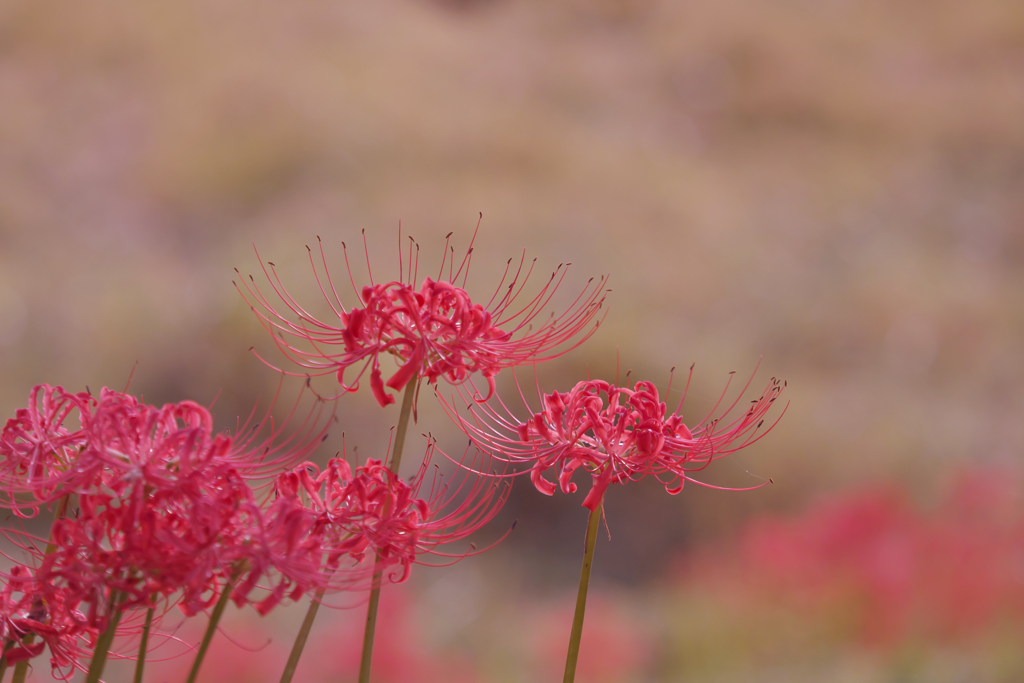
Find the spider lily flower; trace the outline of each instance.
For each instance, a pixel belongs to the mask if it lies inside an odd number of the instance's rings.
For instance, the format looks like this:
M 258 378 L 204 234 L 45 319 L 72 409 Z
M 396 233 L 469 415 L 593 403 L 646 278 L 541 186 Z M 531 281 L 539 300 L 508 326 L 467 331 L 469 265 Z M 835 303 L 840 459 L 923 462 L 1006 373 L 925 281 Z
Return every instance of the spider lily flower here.
M 284 428 L 268 418 L 269 437 L 247 421 L 236 436 L 214 433 L 210 411 L 190 400 L 155 408 L 125 393 L 104 389 L 98 398 L 41 385 L 33 390 L 30 406 L 8 422 L 0 444 L 11 503 L 17 494 L 32 493 L 35 506 L 54 504 L 64 511 L 72 498 L 75 512 L 57 515 L 48 540 L 13 531 L 3 533 L 29 554 L 33 589 L 22 589 L 33 600 L 41 596 L 45 605 L 63 604 L 65 620 L 81 633 L 101 634 L 112 618 L 128 611 L 137 615 L 151 607 L 176 605 L 189 616 L 212 606 L 227 589 L 237 604 L 248 603 L 258 582 L 272 593 L 256 607 L 266 613 L 286 592 L 294 598 L 318 584 L 279 571 L 283 563 L 267 545 L 263 515 L 251 485 L 273 462 L 291 464 L 308 456 L 323 439 L 320 401 L 294 436 L 277 440 Z M 35 621 L 30 632 L 55 639 L 53 621 Z M 38 654 L 27 646 L 9 651 L 8 659 Z M 27 629 L 24 615 L 10 622 L 14 634 Z M 119 624 L 117 633 L 128 633 L 140 626 L 129 621 Z M 25 610 L 21 603 L 4 612 L 9 615 Z M 10 574 L 8 586 L 27 581 Z M 78 425 L 64 426 L 76 410 Z M 317 577 L 316 566 L 300 577 Z
M 70 607 L 66 592 L 39 581 L 28 567 L 18 565 L 7 571 L 5 585 L 0 591 L 0 638 L 9 645 L 5 655 L 9 665 L 38 656 L 48 646 L 53 677 L 60 680 L 68 680 L 81 667 L 79 662 L 84 651 L 81 643 L 95 638 L 96 632 L 84 627 L 82 615 Z M 29 642 L 29 636 L 36 640 Z
M 314 275 L 333 316 L 324 322 L 310 313 L 287 292 L 272 263 L 260 264 L 280 306 L 263 294 L 252 277 L 234 283 L 286 357 L 304 369 L 296 376 L 335 374 L 343 392 L 355 391 L 368 368 L 371 392 L 382 407 L 395 402 L 386 387 L 400 392 L 413 378 L 424 377 L 434 384 L 440 377 L 457 386 L 478 373 L 488 384 L 487 398 L 494 392 L 494 377 L 500 370 L 530 361 L 538 362 L 558 357 L 585 341 L 600 324 L 591 325 L 602 306 L 607 278 L 591 279 L 577 298 L 559 316 L 541 317 L 564 279 L 568 268 L 560 265 L 539 292 L 524 302 L 520 298 L 534 266 L 525 264 L 525 255 L 515 269 L 510 258 L 498 286 L 486 305 L 474 302 L 465 288 L 476 231 L 457 271 L 447 242 L 438 278 L 425 277 L 417 288 L 419 246 L 410 241 L 407 263 L 403 263 L 400 243 L 398 280 L 374 283 L 371 270 L 370 285 L 357 288 L 346 250 L 345 262 L 358 305 L 347 309 L 338 295 L 320 243 L 319 260 L 307 246 Z M 380 362 L 381 353 L 393 355 L 400 366 L 385 382 Z M 354 378 L 345 380 L 347 368 L 361 365 Z
M 86 433 L 81 427 L 84 417 L 95 407 L 96 401 L 86 393 L 68 393 L 60 386 L 53 387 L 43 384 L 32 388 L 27 408 L 19 409 L 14 417 L 8 420 L 0 436 L 0 489 L 7 499 L 5 506 L 24 517 L 15 498 L 17 494 L 32 493 L 36 499 L 48 499 L 65 474 L 72 466 L 87 437 Z M 31 517 L 36 508 L 30 506 Z
M 670 412 L 654 383 L 640 380 L 631 388 L 601 380 L 580 381 L 570 392 L 539 394 L 542 409 L 523 421 L 517 417 L 499 400 L 499 404 L 468 402 L 471 416 L 468 420 L 459 415 L 452 401 L 441 401 L 477 446 L 514 467 L 528 465 L 532 483 L 540 492 L 550 496 L 558 489 L 571 494 L 578 489 L 572 478 L 579 469 L 591 476 L 591 486 L 582 504 L 593 512 L 601 504 L 608 486 L 653 475 L 662 481 L 668 494 L 678 494 L 686 481 L 717 488 L 693 479 L 693 474 L 716 460 L 757 441 L 773 427 L 760 431 L 768 411 L 785 385 L 773 377 L 765 390 L 742 411 L 736 410 L 750 382 L 721 414 L 714 418 L 726 395 L 729 383 L 709 415 L 695 426 L 687 427 L 680 411 L 685 394 L 674 412 Z M 548 479 L 547 472 L 554 471 L 557 483 Z
M 430 442 L 420 470 L 407 483 L 378 460 L 370 459 L 353 472 L 345 459 L 333 458 L 323 471 L 310 462 L 278 477 L 277 496 L 268 515 L 268 526 L 290 550 L 278 554 L 298 556 L 305 565 L 322 557 L 325 574 L 332 589 L 351 588 L 354 581 L 365 582 L 372 564 L 381 572 L 392 570 L 388 578 L 395 583 L 407 581 L 413 564 L 421 562 L 424 555 L 443 557 L 446 564 L 478 551 L 451 554 L 440 551 L 440 547 L 463 540 L 494 518 L 507 497 L 509 487 L 500 478 L 459 471 L 452 482 L 429 464 L 436 447 Z M 376 558 L 376 563 L 363 563 L 369 557 Z
M 31 390 L 28 407 L 19 409 L 0 434 L 0 491 L 7 498 L 0 503 L 22 517 L 34 517 L 40 507 L 72 494 L 119 480 L 121 486 L 147 477 L 174 478 L 185 476 L 193 469 L 214 462 L 231 467 L 246 480 L 257 480 L 304 459 L 326 437 L 325 404 L 319 400 L 289 437 L 282 436 L 287 425 L 296 417 L 301 401 L 301 393 L 283 423 L 276 423 L 269 413 L 279 398 L 275 395 L 262 420 L 257 420 L 255 408 L 244 423 L 239 424 L 234 435 L 214 433 L 212 416 L 207 409 L 189 400 L 159 408 L 142 404 L 134 396 L 104 388 L 98 399 L 86 393 L 71 393 L 42 383 Z M 23 500 L 29 494 L 34 501 Z

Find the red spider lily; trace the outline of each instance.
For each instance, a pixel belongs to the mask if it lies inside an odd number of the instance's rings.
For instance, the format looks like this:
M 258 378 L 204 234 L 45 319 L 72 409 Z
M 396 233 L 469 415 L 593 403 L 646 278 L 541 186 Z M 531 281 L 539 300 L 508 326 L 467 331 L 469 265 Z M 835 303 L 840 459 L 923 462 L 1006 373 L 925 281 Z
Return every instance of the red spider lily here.
M 40 504 L 51 503 L 71 493 L 90 490 L 107 482 L 115 474 L 123 479 L 119 487 L 140 477 L 175 478 L 185 475 L 200 463 L 216 462 L 233 468 L 246 479 L 258 479 L 304 459 L 324 438 L 323 403 L 319 401 L 289 438 L 280 437 L 300 406 L 301 394 L 283 424 L 276 424 L 269 414 L 278 399 L 275 395 L 262 422 L 254 421 L 255 410 L 233 435 L 214 434 L 211 412 L 190 400 L 158 408 L 140 403 L 134 396 L 104 388 L 98 400 L 87 393 L 68 394 L 62 387 L 34 386 L 27 409 L 19 409 L 0 434 L 0 489 L 7 498 L 6 505 L 21 516 L 35 516 Z M 20 494 L 31 494 L 35 501 L 27 504 L 15 498 Z
M 357 289 L 346 255 L 349 278 L 361 306 L 347 309 L 338 297 L 320 244 L 323 278 L 309 249 L 311 266 L 321 291 L 338 322 L 319 321 L 288 294 L 271 262 L 262 268 L 272 288 L 287 310 L 281 312 L 263 295 L 252 278 L 239 289 L 283 353 L 312 375 L 336 374 L 343 392 L 357 390 L 359 379 L 369 367 L 371 392 L 382 407 L 395 402 L 384 386 L 399 391 L 414 377 L 425 377 L 433 384 L 440 377 L 459 385 L 478 372 L 488 383 L 488 398 L 494 391 L 494 377 L 502 368 L 554 358 L 581 344 L 597 327 L 587 329 L 603 304 L 605 278 L 591 279 L 586 288 L 560 316 L 538 321 L 568 271 L 560 265 L 545 286 L 526 303 L 516 303 L 534 267 L 525 268 L 525 255 L 513 275 L 510 258 L 496 291 L 486 305 L 474 303 L 465 289 L 473 239 L 457 271 L 454 267 L 454 256 L 448 261 L 448 243 L 438 279 L 425 278 L 417 290 L 415 283 L 418 276 L 418 244 L 414 257 L 411 242 L 407 269 L 399 254 L 399 280 L 376 283 Z M 384 382 L 379 357 L 383 353 L 394 355 L 401 366 Z M 364 364 L 350 384 L 343 376 L 348 367 Z M 448 279 L 444 279 L 444 262 L 449 264 Z M 462 287 L 456 284 L 462 275 Z
M 663 482 L 668 493 L 679 494 L 686 480 L 709 486 L 692 478 L 692 473 L 706 468 L 711 462 L 755 442 L 775 425 L 757 434 L 769 409 L 785 385 L 773 377 L 765 391 L 737 416 L 730 418 L 743 393 L 718 417 L 712 417 L 721 404 L 729 385 L 708 417 L 692 428 L 685 426 L 680 411 L 683 398 L 674 412 L 669 413 L 653 382 L 637 382 L 632 389 L 600 380 L 581 381 L 568 393 L 555 392 L 539 396 L 544 410 L 521 422 L 501 402 L 500 409 L 478 403 L 470 407 L 473 423 L 467 422 L 446 402 L 446 408 L 460 423 L 472 440 L 499 459 L 514 465 L 529 463 L 532 482 L 540 492 L 551 496 L 559 486 L 564 493 L 574 493 L 578 487 L 570 480 L 579 468 L 592 475 L 592 486 L 582 504 L 592 511 L 600 505 L 608 486 L 653 475 Z M 543 475 L 552 468 L 557 471 L 558 486 Z
M 17 514 L 24 516 L 14 498 L 17 493 L 33 493 L 37 499 L 49 499 L 55 486 L 72 466 L 85 442 L 86 434 L 80 427 L 83 419 L 97 402 L 86 393 L 70 394 L 60 386 L 54 387 L 44 384 L 32 388 L 28 407 L 17 411 L 15 417 L 8 420 L 0 437 L 0 489 L 7 497 L 7 506 Z M 78 424 L 69 426 L 67 422 L 73 415 Z
M 0 637 L 11 645 L 5 656 L 9 664 L 36 657 L 48 646 L 51 654 L 51 665 L 54 677 L 63 680 L 69 679 L 79 667 L 78 661 L 83 651 L 79 641 L 95 639 L 95 630 L 84 627 L 81 615 L 71 608 L 66 592 L 39 581 L 28 568 L 20 565 L 12 568 L 6 576 L 8 581 L 0 591 Z M 28 636 L 33 636 L 36 640 L 28 643 Z
M 100 634 L 116 613 L 175 603 L 190 616 L 212 605 L 226 589 L 238 605 L 247 602 L 258 581 L 270 584 L 271 595 L 256 607 L 266 613 L 288 591 L 293 598 L 318 585 L 318 565 L 299 573 L 292 561 L 277 557 L 268 545 L 262 515 L 249 482 L 270 466 L 267 459 L 288 464 L 307 455 L 320 442 L 319 403 L 295 437 L 274 442 L 281 430 L 268 419 L 270 436 L 262 439 L 258 428 L 240 430 L 242 437 L 214 433 L 209 411 L 190 400 L 154 408 L 129 395 L 104 388 L 98 399 L 41 385 L 33 391 L 30 407 L 8 423 L 2 443 L 11 495 L 28 491 L 36 496 L 35 508 L 61 499 L 61 510 L 72 496 L 76 506 L 74 514 L 56 519 L 47 542 L 24 533 L 5 533 L 32 556 L 32 589 L 22 589 L 26 597 L 5 612 L 10 615 L 41 600 L 51 615 L 56 601 L 65 606 L 62 619 L 78 633 Z M 27 625 L 23 615 L 10 622 L 12 633 L 31 632 L 54 641 L 51 650 L 61 666 L 75 659 L 61 641 L 53 619 Z M 9 651 L 8 660 L 38 655 L 38 643 Z M 64 422 L 77 408 L 80 425 L 65 428 Z M 119 634 L 139 628 L 129 623 L 118 626 Z M 7 588 L 26 581 L 12 574 Z M 34 477 L 27 485 L 19 476 L 27 473 Z
M 277 498 L 269 515 L 268 528 L 275 530 L 288 551 L 278 554 L 296 556 L 307 563 L 322 556 L 328 576 L 335 588 L 367 573 L 339 573 L 342 559 L 348 557 L 356 566 L 369 554 L 378 559 L 377 568 L 400 567 L 400 571 L 391 576 L 392 582 L 403 582 L 409 577 L 412 564 L 425 554 L 457 559 L 467 554 L 444 554 L 437 547 L 466 538 L 493 518 L 507 497 L 508 487 L 494 477 L 462 474 L 456 482 L 446 482 L 437 469 L 427 487 L 426 476 L 434 447 L 431 442 L 419 472 L 407 483 L 377 460 L 370 459 L 353 473 L 345 459 L 333 458 L 323 471 L 308 463 L 280 476 L 277 485 Z

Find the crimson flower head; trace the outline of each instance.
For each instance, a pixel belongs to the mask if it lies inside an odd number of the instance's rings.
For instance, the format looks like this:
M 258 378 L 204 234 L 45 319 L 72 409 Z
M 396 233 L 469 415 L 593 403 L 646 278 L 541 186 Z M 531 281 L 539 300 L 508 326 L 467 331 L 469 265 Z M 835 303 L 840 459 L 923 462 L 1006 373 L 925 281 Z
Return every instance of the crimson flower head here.
M 0 446 L 4 474 L 11 502 L 36 511 L 42 505 L 54 504 L 59 510 L 48 541 L 12 532 L 7 535 L 31 555 L 35 582 L 49 591 L 58 591 L 83 629 L 102 630 L 114 611 L 175 601 L 186 614 L 194 614 L 211 605 L 225 587 L 233 586 L 232 597 L 241 604 L 260 580 L 265 585 L 278 579 L 274 591 L 292 590 L 296 596 L 313 585 L 276 571 L 278 562 L 267 547 L 262 513 L 250 483 L 268 468 L 304 459 L 321 440 L 318 430 L 320 402 L 295 437 L 279 439 L 282 427 L 268 417 L 269 435 L 248 422 L 234 434 L 214 432 L 211 412 L 191 400 L 151 407 L 131 395 L 103 388 L 98 398 L 41 385 L 33 390 L 29 407 L 7 423 Z M 15 500 L 15 494 L 32 493 L 34 501 Z M 73 497 L 74 514 L 66 514 Z M 76 411 L 76 424 L 66 420 Z
M 79 663 L 83 650 L 82 641 L 94 638 L 96 633 L 82 626 L 83 618 L 71 605 L 64 590 L 39 581 L 28 567 L 16 565 L 6 573 L 4 585 L 0 592 L 0 635 L 9 648 L 4 650 L 8 665 L 40 655 L 45 647 L 49 647 L 53 678 L 66 681 L 81 667 Z
M 80 426 L 97 402 L 85 392 L 69 393 L 60 386 L 53 387 L 43 384 L 32 388 L 27 407 L 17 411 L 15 417 L 8 420 L 0 436 L 0 490 L 8 499 L 5 507 L 10 507 L 16 514 L 23 515 L 13 496 L 23 493 L 32 493 L 36 499 L 46 499 L 66 479 L 87 439 L 87 434 Z
M 399 247 L 399 279 L 382 283 L 373 282 L 361 288 L 356 287 L 346 251 L 346 265 L 359 305 L 347 309 L 338 296 L 320 244 L 322 275 L 309 249 L 310 261 L 320 290 L 332 310 L 332 320 L 318 320 L 288 294 L 271 262 L 261 267 L 284 309 L 279 310 L 259 289 L 251 275 L 240 291 L 284 354 L 311 375 L 335 374 L 344 392 L 357 390 L 359 380 L 368 368 L 371 392 L 382 407 L 396 400 L 384 387 L 400 391 L 415 377 L 426 377 L 432 384 L 442 377 L 457 386 L 478 372 L 488 383 L 488 397 L 493 393 L 494 377 L 500 370 L 526 362 L 553 359 L 583 342 L 597 328 L 590 326 L 603 304 L 606 278 L 592 279 L 580 295 L 558 316 L 540 319 L 568 270 L 560 265 L 540 291 L 524 302 L 519 298 L 533 269 L 523 258 L 515 269 L 510 258 L 494 294 L 485 305 L 473 301 L 465 289 L 473 240 L 457 270 L 447 244 L 438 278 L 425 277 L 418 287 L 418 245 L 410 241 L 408 263 L 404 265 Z M 380 363 L 381 354 L 393 355 L 400 366 L 385 382 Z M 362 364 L 354 379 L 345 380 L 346 369 Z
M 302 398 L 301 394 L 284 423 L 275 423 L 270 412 L 278 400 L 276 395 L 262 421 L 254 420 L 255 412 L 232 434 L 214 432 L 212 414 L 202 406 L 190 400 L 157 408 L 143 403 L 132 395 L 103 388 L 98 399 L 86 392 L 72 393 L 59 386 L 38 385 L 31 389 L 28 406 L 17 411 L 0 432 L 0 495 L 0 507 L 8 507 L 20 516 L 35 516 L 40 504 L 48 504 L 75 493 L 86 493 L 106 484 L 121 486 L 153 475 L 163 479 L 188 475 L 193 468 L 212 461 L 233 468 L 246 480 L 263 478 L 304 459 L 323 440 L 323 402 L 318 402 L 290 437 L 281 438 L 286 426 L 296 415 Z
M 540 492 L 551 496 L 557 488 L 568 494 L 578 490 L 572 476 L 580 469 L 590 475 L 593 483 L 582 504 L 590 510 L 598 508 L 609 485 L 653 475 L 663 482 L 668 493 L 679 494 L 686 480 L 709 486 L 692 478 L 693 472 L 703 469 L 712 461 L 753 443 L 768 431 L 757 433 L 784 384 L 773 377 L 766 390 L 741 413 L 730 418 L 743 393 L 718 417 L 713 418 L 726 392 L 707 418 L 692 428 L 685 425 L 679 408 L 670 413 L 653 382 L 639 381 L 631 388 L 599 380 L 581 381 L 567 393 L 552 392 L 540 396 L 542 410 L 521 421 L 502 405 L 499 410 L 486 403 L 471 406 L 472 422 L 459 417 L 448 403 L 447 408 L 480 447 L 512 465 L 529 465 L 532 482 Z M 556 471 L 557 485 L 545 476 L 550 469 Z
M 322 557 L 329 583 L 336 588 L 345 587 L 367 573 L 354 570 L 369 557 L 374 558 L 377 569 L 398 568 L 391 576 L 393 582 L 403 582 L 409 577 L 412 565 L 426 555 L 458 559 L 464 555 L 442 553 L 438 547 L 466 538 L 493 518 L 503 504 L 509 487 L 497 477 L 470 474 L 464 469 L 451 482 L 429 465 L 435 446 L 431 442 L 419 471 L 407 483 L 378 460 L 370 459 L 353 472 L 343 458 L 332 459 L 323 471 L 310 462 L 280 476 L 277 483 L 277 498 L 268 514 L 270 532 L 290 549 L 287 553 L 308 564 L 313 556 Z M 341 564 L 346 557 L 350 564 Z

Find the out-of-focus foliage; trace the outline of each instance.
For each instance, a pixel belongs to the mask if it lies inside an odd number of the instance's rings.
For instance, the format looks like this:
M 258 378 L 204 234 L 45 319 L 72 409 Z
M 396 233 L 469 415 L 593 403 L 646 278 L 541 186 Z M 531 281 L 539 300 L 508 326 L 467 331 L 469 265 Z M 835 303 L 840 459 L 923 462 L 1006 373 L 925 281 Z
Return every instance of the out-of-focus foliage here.
M 304 246 L 322 235 L 334 272 L 343 273 L 340 244 L 367 232 L 376 273 L 394 277 L 396 223 L 422 243 L 424 262 L 437 263 L 448 230 L 464 245 L 480 210 L 485 214 L 467 290 L 489 296 L 507 257 L 538 255 L 541 277 L 565 260 L 580 284 L 593 274 L 612 273 L 607 324 L 586 346 L 539 372 L 545 390 L 565 390 L 585 375 L 614 374 L 616 351 L 635 377 L 661 382 L 671 366 L 698 365 L 686 412 L 699 417 L 711 407 L 730 369 L 743 374 L 763 355 L 762 374 L 786 377 L 791 407 L 771 437 L 707 475 L 714 484 L 749 486 L 771 477 L 776 484 L 745 495 L 687 488 L 677 499 L 642 484 L 608 497 L 610 540 L 598 547 L 597 580 L 636 584 L 664 574 L 667 559 L 690 547 L 732 537 L 753 513 L 797 511 L 815 494 L 881 478 L 892 482 L 895 508 L 916 519 L 912 504 L 964 463 L 1011 461 L 1024 450 L 1024 158 L 1024 9 L 1014 1 L 786 2 L 430 0 L 367 3 L 192 0 L 160 5 L 113 0 L 64 5 L 8 0 L 0 10 L 0 415 L 11 416 L 35 383 L 122 388 L 138 359 L 131 389 L 153 404 L 191 399 L 210 404 L 223 427 L 273 392 L 278 378 L 245 352 L 271 346 L 229 281 L 259 269 L 251 244 L 275 263 L 296 299 L 317 300 Z M 578 499 L 546 500 L 524 486 L 515 491 L 507 515 L 521 520 L 517 532 L 480 566 L 503 566 L 502 580 L 542 596 L 574 585 L 583 528 Z M 721 660 L 733 660 L 734 628 L 761 622 L 724 612 L 698 593 L 679 599 L 680 632 L 720 633 Z M 393 418 L 358 395 L 339 414 L 363 458 L 381 456 Z M 794 625 L 817 655 L 806 676 L 819 681 L 844 637 L 860 642 L 862 631 L 830 623 L 825 633 Z M 878 680 L 875 664 L 851 655 L 832 679 Z M 981 671 L 1015 671 L 1015 659 L 994 644 Z M 649 662 L 617 680 L 674 680 Z M 797 680 L 774 660 L 763 665 L 763 679 Z M 522 668 L 499 653 L 480 675 Z M 483 582 L 499 611 L 504 587 Z M 939 573 L 958 571 L 944 555 L 933 562 Z M 622 604 L 649 605 L 629 592 Z M 341 447 L 335 433 L 323 456 Z

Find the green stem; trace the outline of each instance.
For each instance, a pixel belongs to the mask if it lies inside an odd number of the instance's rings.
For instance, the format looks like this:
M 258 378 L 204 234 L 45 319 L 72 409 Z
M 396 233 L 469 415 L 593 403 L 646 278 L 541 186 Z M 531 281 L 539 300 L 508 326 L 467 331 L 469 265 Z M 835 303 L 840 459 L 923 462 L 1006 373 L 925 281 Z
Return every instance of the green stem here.
M 235 576 L 227 581 L 210 617 L 209 622 L 192 667 L 185 683 L 194 683 L 206 652 L 209 647 L 218 624 L 232 592 Z
M 563 683 L 573 683 L 578 659 L 585 613 L 587 594 L 602 507 L 600 503 L 590 513 L 585 544 L 585 552 L 578 594 L 567 657 Z
M 113 591 L 111 596 L 107 627 L 97 641 L 87 674 L 85 683 L 98 683 L 103 672 L 110 647 L 113 641 L 122 613 L 120 607 L 123 598 L 117 591 Z
M 147 653 L 148 639 L 151 627 L 154 610 L 152 607 L 148 608 L 142 633 L 134 678 L 134 683 L 142 683 L 145 661 Z
M 27 676 L 29 660 L 20 660 L 15 666 L 14 673 L 12 679 L 12 683 L 24 683 Z M 31 644 L 32 638 L 31 634 L 24 639 L 22 644 L 25 645 Z
M 8 652 L 12 649 L 15 643 L 13 639 L 9 638 L 5 642 L 2 653 L 0 656 L 0 681 L 1 683 L 8 667 L 7 656 Z
M 321 587 L 312 600 L 304 620 L 301 626 L 281 677 L 280 683 L 290 683 L 293 677 L 302 653 L 322 599 L 326 589 Z
M 419 377 L 417 376 L 410 380 L 406 388 L 404 395 L 397 427 L 394 447 L 388 467 L 393 473 L 398 474 L 411 411 L 414 402 L 414 398 Z
M 370 677 L 370 670 L 383 571 L 379 556 L 375 561 L 371 590 L 368 606 L 358 683 L 369 683 Z M 397 475 L 398 474 L 410 416 L 419 379 L 418 375 L 410 380 L 406 387 L 397 428 L 394 446 L 388 468 Z

